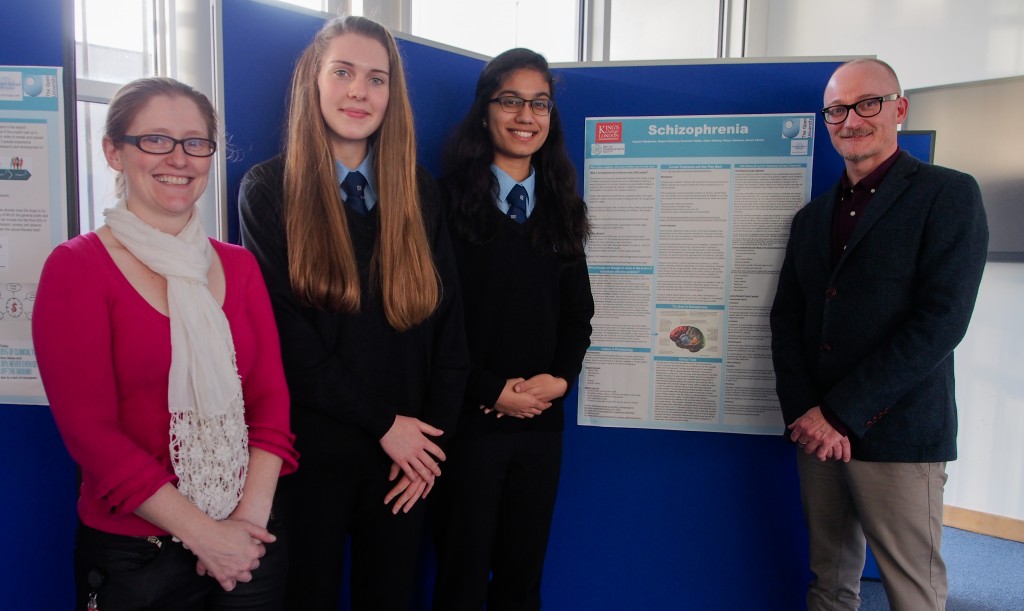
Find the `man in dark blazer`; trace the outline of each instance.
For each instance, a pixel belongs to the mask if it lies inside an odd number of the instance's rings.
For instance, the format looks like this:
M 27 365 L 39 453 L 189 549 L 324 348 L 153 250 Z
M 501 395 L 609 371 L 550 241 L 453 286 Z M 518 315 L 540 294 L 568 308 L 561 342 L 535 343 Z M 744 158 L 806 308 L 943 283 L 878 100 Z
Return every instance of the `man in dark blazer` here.
M 966 333 L 985 264 L 988 234 L 979 188 L 970 175 L 919 162 L 897 147 L 897 126 L 906 120 L 908 105 L 892 67 L 876 59 L 857 59 L 837 68 L 825 89 L 823 113 L 834 148 L 845 159 L 845 173 L 834 189 L 814 199 L 795 216 L 771 314 L 772 350 L 779 397 L 790 439 L 799 446 L 798 459 L 802 503 L 809 532 L 812 579 L 807 596 L 808 609 L 857 609 L 866 538 L 875 554 L 892 610 L 945 610 L 948 583 L 940 549 L 946 462 L 956 458 L 957 414 L 954 393 L 953 350 Z

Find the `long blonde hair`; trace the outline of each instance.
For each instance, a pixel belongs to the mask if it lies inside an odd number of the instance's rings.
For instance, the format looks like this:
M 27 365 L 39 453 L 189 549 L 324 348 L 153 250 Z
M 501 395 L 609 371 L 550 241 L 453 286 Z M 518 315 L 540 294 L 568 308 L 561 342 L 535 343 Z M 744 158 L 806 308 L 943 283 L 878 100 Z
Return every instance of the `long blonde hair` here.
M 379 130 L 369 138 L 379 199 L 380 229 L 371 264 L 371 282 L 380 286 L 385 315 L 391 327 L 403 332 L 428 318 L 439 304 L 441 290 L 424 223 L 416 178 L 416 150 L 413 121 L 402 62 L 394 39 L 388 30 L 370 19 L 351 16 L 329 20 L 300 57 L 293 75 L 289 106 L 284 183 L 284 208 L 291 287 L 300 301 L 308 306 L 331 311 L 356 312 L 360 310 L 360 284 L 355 255 L 340 194 L 326 126 L 319 103 L 318 77 L 325 51 L 335 37 L 354 33 L 380 42 L 387 52 L 390 66 L 389 103 Z

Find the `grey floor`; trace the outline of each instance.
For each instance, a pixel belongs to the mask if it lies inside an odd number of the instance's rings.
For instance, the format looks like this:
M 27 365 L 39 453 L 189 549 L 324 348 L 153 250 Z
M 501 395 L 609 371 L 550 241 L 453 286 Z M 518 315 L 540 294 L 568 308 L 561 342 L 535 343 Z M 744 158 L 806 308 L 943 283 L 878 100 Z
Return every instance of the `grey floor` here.
M 949 580 L 949 596 L 946 611 L 1024 611 L 1024 544 L 945 527 L 943 535 L 943 556 L 946 563 Z M 862 584 L 860 611 L 890 611 L 881 582 L 865 580 Z

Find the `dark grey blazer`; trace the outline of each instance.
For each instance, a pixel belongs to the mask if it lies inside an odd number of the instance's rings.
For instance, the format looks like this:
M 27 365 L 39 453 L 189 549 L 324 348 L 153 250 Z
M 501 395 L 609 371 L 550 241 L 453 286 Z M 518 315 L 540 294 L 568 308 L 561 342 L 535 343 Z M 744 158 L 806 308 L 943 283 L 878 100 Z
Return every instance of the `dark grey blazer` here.
M 870 461 L 909 462 L 947 461 L 956 459 L 957 415 L 954 392 L 953 350 L 966 333 L 986 261 L 988 229 L 979 189 L 973 177 L 953 170 L 922 163 L 903 152 L 874 195 L 838 263 L 832 265 L 832 222 L 839 186 L 813 200 L 795 215 L 771 313 L 772 349 L 777 391 L 787 425 L 816 405 L 824 405 L 847 426 L 854 459 Z

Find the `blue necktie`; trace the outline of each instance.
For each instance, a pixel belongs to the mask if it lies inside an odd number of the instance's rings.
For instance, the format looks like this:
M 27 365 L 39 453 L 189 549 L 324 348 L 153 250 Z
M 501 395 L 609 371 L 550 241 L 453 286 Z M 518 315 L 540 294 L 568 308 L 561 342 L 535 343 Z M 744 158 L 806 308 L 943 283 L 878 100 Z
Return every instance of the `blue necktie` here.
M 365 200 L 364 194 L 364 190 L 367 184 L 365 177 L 359 172 L 350 172 L 343 181 L 342 188 L 346 195 L 346 203 L 356 212 L 363 215 L 367 214 L 368 210 Z
M 527 218 L 527 211 L 528 197 L 526 189 L 521 184 L 516 184 L 510 191 L 505 200 L 509 204 L 508 217 L 521 224 L 526 222 Z

